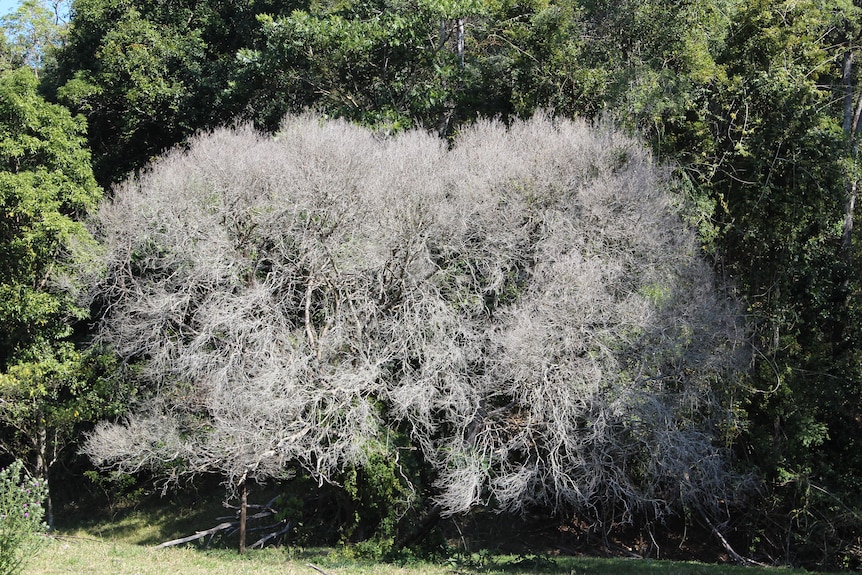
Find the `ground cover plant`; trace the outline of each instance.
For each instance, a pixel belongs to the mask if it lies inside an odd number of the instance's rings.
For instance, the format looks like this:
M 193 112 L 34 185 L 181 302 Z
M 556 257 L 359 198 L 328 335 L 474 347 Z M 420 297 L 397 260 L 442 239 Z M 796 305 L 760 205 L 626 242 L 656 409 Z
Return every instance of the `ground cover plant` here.
M 19 460 L 0 470 L 0 575 L 16 575 L 38 549 L 43 539 L 39 536 L 46 531 L 43 503 L 47 494 L 45 486 L 27 475 Z

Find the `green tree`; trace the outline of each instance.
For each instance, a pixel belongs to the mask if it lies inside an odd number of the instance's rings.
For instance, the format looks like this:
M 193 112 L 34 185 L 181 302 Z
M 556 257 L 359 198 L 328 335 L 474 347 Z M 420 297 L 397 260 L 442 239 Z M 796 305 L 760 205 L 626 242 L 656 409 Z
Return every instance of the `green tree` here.
M 388 131 L 417 127 L 435 129 L 445 135 L 451 130 L 453 117 L 461 103 L 459 99 L 476 54 L 467 44 L 466 26 L 482 16 L 487 9 L 485 2 L 469 1 L 396 0 L 337 3 L 313 3 L 308 9 L 277 18 L 259 17 L 261 41 L 258 49 L 241 51 L 236 87 L 253 112 L 253 119 L 259 127 L 274 129 L 285 114 L 312 107 L 328 115 L 345 118 Z
M 861 460 L 840 446 L 854 444 L 858 433 L 860 378 L 848 298 L 859 276 L 848 264 L 843 240 L 848 176 L 848 135 L 844 129 L 842 62 L 851 23 L 858 21 L 861 13 L 849 2 L 758 0 L 738 7 L 726 48 L 720 57 L 729 81 L 712 97 L 715 149 L 704 181 L 720 208 L 715 213 L 720 235 L 721 266 L 747 294 L 762 356 L 757 366 L 759 387 L 778 390 L 755 409 L 773 438 L 758 445 L 774 448 L 774 468 L 807 472 L 830 482 L 859 476 Z M 845 470 L 832 466 L 840 460 Z
M 69 47 L 59 56 L 59 71 L 69 76 L 57 92 L 58 100 L 87 117 L 90 144 L 95 156 L 94 167 L 102 182 L 106 184 L 128 171 L 139 167 L 164 148 L 181 140 L 184 133 L 186 106 L 202 58 L 203 43 L 194 30 L 176 28 L 152 19 L 129 3 L 121 1 L 84 1 L 75 3 L 75 18 L 70 32 Z
M 93 416 L 99 405 L 93 398 L 84 358 L 71 341 L 74 323 L 86 317 L 88 310 L 77 302 L 82 273 L 94 261 L 95 243 L 80 220 L 99 200 L 101 193 L 93 177 L 83 134 L 84 120 L 71 116 L 65 108 L 45 102 L 37 93 L 37 77 L 26 67 L 0 75 L 0 326 L 0 415 L 2 447 L 19 457 L 28 457 L 35 476 L 45 480 L 74 423 Z
M 228 123 L 246 111 L 246 103 L 236 100 L 231 76 L 237 65 L 236 51 L 251 46 L 256 37 L 257 15 L 263 13 L 277 14 L 293 9 L 294 3 L 237 0 L 202 2 L 189 0 L 167 3 L 148 0 L 75 0 L 68 40 L 46 82 L 51 97 L 84 115 L 88 122 L 88 138 L 97 179 L 103 186 L 118 181 L 156 156 L 199 130 Z
M 812 511 L 794 498 L 809 482 L 836 495 L 858 509 L 862 460 L 859 447 L 862 385 L 859 350 L 859 273 L 853 263 L 853 197 L 858 170 L 854 114 L 860 73 L 851 66 L 859 40 L 860 9 L 849 1 L 807 1 L 755 0 L 735 3 L 725 41 L 714 54 L 723 76 L 702 89 L 694 122 L 700 128 L 692 150 L 675 152 L 704 207 L 718 269 L 736 283 L 748 304 L 757 355 L 751 381 L 756 390 L 749 408 L 749 434 L 739 453 L 780 491 L 782 513 L 792 508 L 795 517 L 807 519 Z M 801 519 L 791 525 L 781 539 L 811 553 L 811 540 L 832 537 L 833 548 L 840 548 L 841 524 L 832 499 L 825 501 L 812 528 L 824 528 L 823 533 L 812 535 Z M 820 554 L 820 561 L 833 561 L 836 557 Z
M 3 51 L 3 58 L 10 67 L 28 66 L 39 74 L 51 59 L 55 50 L 63 45 L 67 28 L 62 16 L 69 8 L 64 0 L 54 0 L 49 3 L 45 0 L 22 0 L 15 11 L 0 17 L 0 22 L 6 41 Z

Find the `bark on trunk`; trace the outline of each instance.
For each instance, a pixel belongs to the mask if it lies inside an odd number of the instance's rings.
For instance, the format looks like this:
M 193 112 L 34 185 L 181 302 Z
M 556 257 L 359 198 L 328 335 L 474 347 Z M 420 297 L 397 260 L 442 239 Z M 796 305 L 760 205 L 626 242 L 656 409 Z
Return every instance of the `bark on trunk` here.
M 459 18 L 456 23 L 457 31 L 457 55 L 460 69 L 464 69 L 465 53 L 465 22 L 463 18 Z
M 239 554 L 244 554 L 246 545 L 246 533 L 247 511 L 248 491 L 247 480 L 244 476 L 240 485 L 240 492 L 241 496 L 240 507 L 239 532 Z
M 851 163 L 855 161 L 857 146 L 855 140 L 855 135 L 858 124 L 858 111 L 854 115 L 853 65 L 854 55 L 852 50 L 848 49 L 845 53 L 843 61 L 844 107 L 843 127 L 847 140 Z M 842 234 L 842 248 L 845 261 L 848 266 L 853 266 L 853 231 L 855 204 L 857 189 L 857 182 L 852 174 L 848 179 L 845 187 L 846 191 L 844 213 L 844 220 Z M 862 109 L 862 96 L 860 98 L 858 109 Z
M 42 482 L 46 490 L 46 498 L 44 502 L 44 507 L 46 514 L 45 519 L 50 531 L 54 529 L 54 520 L 53 503 L 51 495 L 51 487 L 49 479 L 49 469 L 50 467 L 48 449 L 48 435 L 46 426 L 39 422 L 37 431 L 34 467 L 34 474 L 37 479 Z M 41 422 L 41 415 L 38 416 Z
M 442 508 L 439 504 L 434 504 L 433 506 L 419 522 L 417 526 L 411 531 L 395 542 L 395 549 L 401 549 L 422 541 L 431 531 L 441 518 Z

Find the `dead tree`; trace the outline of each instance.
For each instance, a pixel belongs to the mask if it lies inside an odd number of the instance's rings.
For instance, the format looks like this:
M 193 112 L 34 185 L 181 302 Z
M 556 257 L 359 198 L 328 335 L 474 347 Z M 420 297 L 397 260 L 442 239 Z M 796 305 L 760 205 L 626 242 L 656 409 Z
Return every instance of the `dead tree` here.
M 709 510 L 734 497 L 722 450 L 731 441 L 738 391 L 733 373 L 744 361 L 743 333 L 736 304 L 716 283 L 691 231 L 680 223 L 662 171 L 638 143 L 616 133 L 540 116 L 508 127 L 487 120 L 465 130 L 452 150 L 430 135 L 414 131 L 385 139 L 343 122 L 323 122 L 308 116 L 287 118 L 277 138 L 262 137 L 248 127 L 207 133 L 118 188 L 95 224 L 106 247 L 106 274 L 95 284 L 94 293 L 105 306 L 100 339 L 135 366 L 143 400 L 124 421 L 103 423 L 90 435 L 84 450 L 101 466 L 132 472 L 148 467 L 171 480 L 216 470 L 232 488 L 297 467 L 324 483 L 343 465 L 362 466 L 370 452 L 389 449 L 387 433 L 407 429 L 421 460 L 437 477 L 434 500 L 444 516 L 490 502 L 513 512 L 533 506 L 577 511 L 598 521 L 625 521 L 638 514 L 656 516 L 688 504 Z

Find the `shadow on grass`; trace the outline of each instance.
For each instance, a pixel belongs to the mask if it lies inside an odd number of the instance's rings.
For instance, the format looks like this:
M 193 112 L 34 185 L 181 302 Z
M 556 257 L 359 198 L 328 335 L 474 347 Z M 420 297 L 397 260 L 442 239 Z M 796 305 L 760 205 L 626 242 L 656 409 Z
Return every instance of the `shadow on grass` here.
M 522 575 L 535 574 L 590 575 L 758 575 L 777 571 L 728 565 L 621 558 L 597 558 L 574 549 L 575 535 L 545 521 L 501 521 L 499 516 L 477 513 L 456 525 L 452 522 L 451 537 L 442 539 L 443 544 L 433 556 L 409 555 L 388 562 L 393 568 L 401 565 L 421 571 L 423 565 L 443 566 L 453 575 Z M 83 505 L 59 516 L 58 529 L 73 535 L 87 535 L 135 545 L 152 546 L 213 527 L 235 512 L 223 505 L 224 490 L 217 486 L 204 492 L 142 496 L 126 504 L 95 512 Z M 369 566 L 365 571 L 377 573 L 375 560 L 362 558 L 351 547 L 341 548 L 288 545 L 277 550 L 253 551 L 248 554 L 247 561 L 274 554 L 291 561 L 322 566 L 333 575 L 344 570 L 353 573 L 357 565 Z M 212 542 L 213 554 L 235 554 L 236 538 L 221 538 Z M 253 502 L 260 503 L 270 500 L 271 492 L 262 490 L 254 493 Z M 201 549 L 211 542 L 205 538 L 189 545 Z M 805 572 L 780 569 L 783 575 Z
M 237 510 L 225 506 L 225 491 L 217 484 L 200 490 L 166 494 L 150 493 L 128 498 L 117 504 L 108 506 L 83 504 L 71 506 L 58 515 L 57 528 L 62 532 L 73 533 L 84 533 L 112 540 L 143 546 L 152 546 L 209 529 L 225 521 L 233 520 Z M 219 536 L 215 538 L 204 537 L 192 545 L 197 547 L 236 548 L 238 542 L 236 537 Z M 264 503 L 273 496 L 268 489 L 254 493 L 250 503 Z
M 559 556 L 535 555 L 511 556 L 479 553 L 475 553 L 469 558 L 454 557 L 450 560 L 451 572 L 457 575 L 530 575 L 534 574 L 557 575 L 737 575 L 774 575 L 778 573 L 785 575 L 802 574 L 806 571 L 775 568 L 756 568 L 722 564 L 704 564 L 692 562 L 668 561 L 648 559 L 587 557 L 581 556 Z

